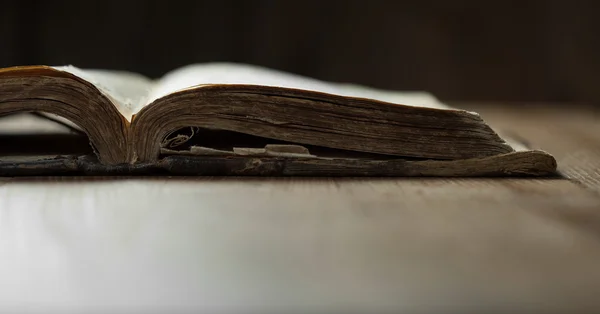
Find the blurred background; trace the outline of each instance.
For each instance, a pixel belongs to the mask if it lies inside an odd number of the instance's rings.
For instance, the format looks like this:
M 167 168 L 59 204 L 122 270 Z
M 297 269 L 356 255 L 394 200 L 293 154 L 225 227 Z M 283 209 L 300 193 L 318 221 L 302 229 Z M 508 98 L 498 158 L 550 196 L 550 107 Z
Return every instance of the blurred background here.
M 72 64 L 80 67 L 123 69 L 157 77 L 174 68 L 191 63 L 217 61 L 233 61 L 260 65 L 330 81 L 353 82 L 380 88 L 400 90 L 426 90 L 448 101 L 523 101 L 596 103 L 600 101 L 600 1 L 488 1 L 466 0 L 442 1 L 345 1 L 341 0 L 303 1 L 176 1 L 141 1 L 34 1 L 0 1 L 0 66 L 35 64 Z

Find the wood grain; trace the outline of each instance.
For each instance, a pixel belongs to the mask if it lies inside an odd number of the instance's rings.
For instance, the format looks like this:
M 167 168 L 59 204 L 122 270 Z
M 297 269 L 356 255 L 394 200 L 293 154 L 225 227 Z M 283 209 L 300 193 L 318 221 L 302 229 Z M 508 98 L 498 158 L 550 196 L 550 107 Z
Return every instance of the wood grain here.
M 220 311 L 229 313 L 268 312 L 392 312 L 459 313 L 470 312 L 571 313 L 600 311 L 600 299 L 596 298 L 600 287 L 600 199 L 597 167 L 598 147 L 596 117 L 583 111 L 562 112 L 551 108 L 476 108 L 492 126 L 512 130 L 535 146 L 556 155 L 563 177 L 539 179 L 511 178 L 345 178 L 184 178 L 60 177 L 3 179 L 0 183 L 0 303 L 1 312 L 125 312 L 162 311 L 179 312 Z
M 527 141 L 531 148 L 539 148 L 547 151 L 556 158 L 559 170 L 565 177 L 600 193 L 600 110 L 587 106 L 561 106 L 549 104 L 514 104 L 510 106 L 483 106 L 475 104 L 457 105 L 472 110 L 477 110 L 492 127 L 501 131 L 507 131 Z
M 393 309 L 397 311 L 456 312 L 506 307 L 515 311 L 574 310 L 600 306 L 595 296 L 600 286 L 600 236 L 595 232 L 554 214 L 566 208 L 584 213 L 597 208 L 598 196 L 567 180 L 471 179 L 455 180 L 433 179 L 259 180 L 209 178 L 185 180 L 70 180 L 38 182 L 22 181 L 0 186 L 2 275 L 0 303 L 10 310 L 33 300 L 42 308 L 93 311 L 113 309 L 146 310 L 218 309 L 223 311 L 274 312 L 280 309 L 326 312 L 351 308 L 369 312 Z

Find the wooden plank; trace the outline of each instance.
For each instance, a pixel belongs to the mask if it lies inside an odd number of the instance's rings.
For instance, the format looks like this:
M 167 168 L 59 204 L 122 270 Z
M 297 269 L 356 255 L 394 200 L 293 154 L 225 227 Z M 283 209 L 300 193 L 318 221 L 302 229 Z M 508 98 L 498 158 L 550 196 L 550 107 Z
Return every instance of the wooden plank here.
M 598 205 L 598 195 L 567 180 L 557 179 L 268 179 L 251 178 L 129 179 L 100 178 L 86 179 L 45 178 L 39 181 L 23 178 L 0 186 L 0 305 L 4 309 L 21 309 L 33 299 L 40 309 L 91 311 L 222 310 L 228 312 L 276 312 L 286 308 L 299 312 L 337 312 L 352 308 L 362 312 L 401 311 L 443 312 L 482 311 L 496 307 L 519 312 L 570 311 L 600 309 L 596 292 L 600 287 L 600 237 L 596 231 L 552 213 L 565 209 L 586 214 Z
M 545 150 L 556 157 L 558 164 L 558 168 L 562 175 L 590 189 L 600 192 L 600 112 L 594 107 L 541 104 L 533 105 L 529 104 L 497 105 L 458 104 L 457 107 L 477 111 L 494 128 L 517 136 L 528 142 L 532 148 Z

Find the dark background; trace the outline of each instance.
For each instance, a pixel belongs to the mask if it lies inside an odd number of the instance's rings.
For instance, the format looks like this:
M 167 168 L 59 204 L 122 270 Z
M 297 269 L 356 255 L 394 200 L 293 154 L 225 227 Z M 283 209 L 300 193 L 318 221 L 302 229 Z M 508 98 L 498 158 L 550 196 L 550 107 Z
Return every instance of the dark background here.
M 173 68 L 195 62 L 232 61 L 256 64 L 332 81 L 354 82 L 381 88 L 405 90 L 427 90 L 446 100 L 600 102 L 600 1 L 425 1 L 241 1 L 122 1 L 0 1 L 0 66 L 32 64 L 72 64 L 82 67 L 127 69 L 156 77 Z

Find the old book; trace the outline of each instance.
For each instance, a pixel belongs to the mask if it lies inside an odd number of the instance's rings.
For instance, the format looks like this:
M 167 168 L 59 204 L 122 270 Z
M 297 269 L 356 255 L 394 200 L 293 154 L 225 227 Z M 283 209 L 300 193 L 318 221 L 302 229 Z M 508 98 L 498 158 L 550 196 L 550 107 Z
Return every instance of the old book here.
M 88 139 L 94 153 L 49 155 L 0 157 L 0 175 L 61 173 L 108 174 L 162 173 L 196 175 L 353 175 L 425 176 L 532 175 L 548 175 L 556 171 L 556 162 L 552 156 L 542 151 L 528 149 L 501 137 L 475 113 L 448 107 L 427 93 L 382 91 L 354 85 L 327 83 L 295 75 L 248 65 L 223 63 L 188 65 L 155 80 L 133 73 L 99 70 L 84 70 L 71 66 L 58 67 L 31 66 L 0 69 L 0 115 L 33 112 L 58 122 Z M 13 139 L 11 143 L 22 148 L 30 144 Z M 5 142 L 11 136 L 2 136 Z

